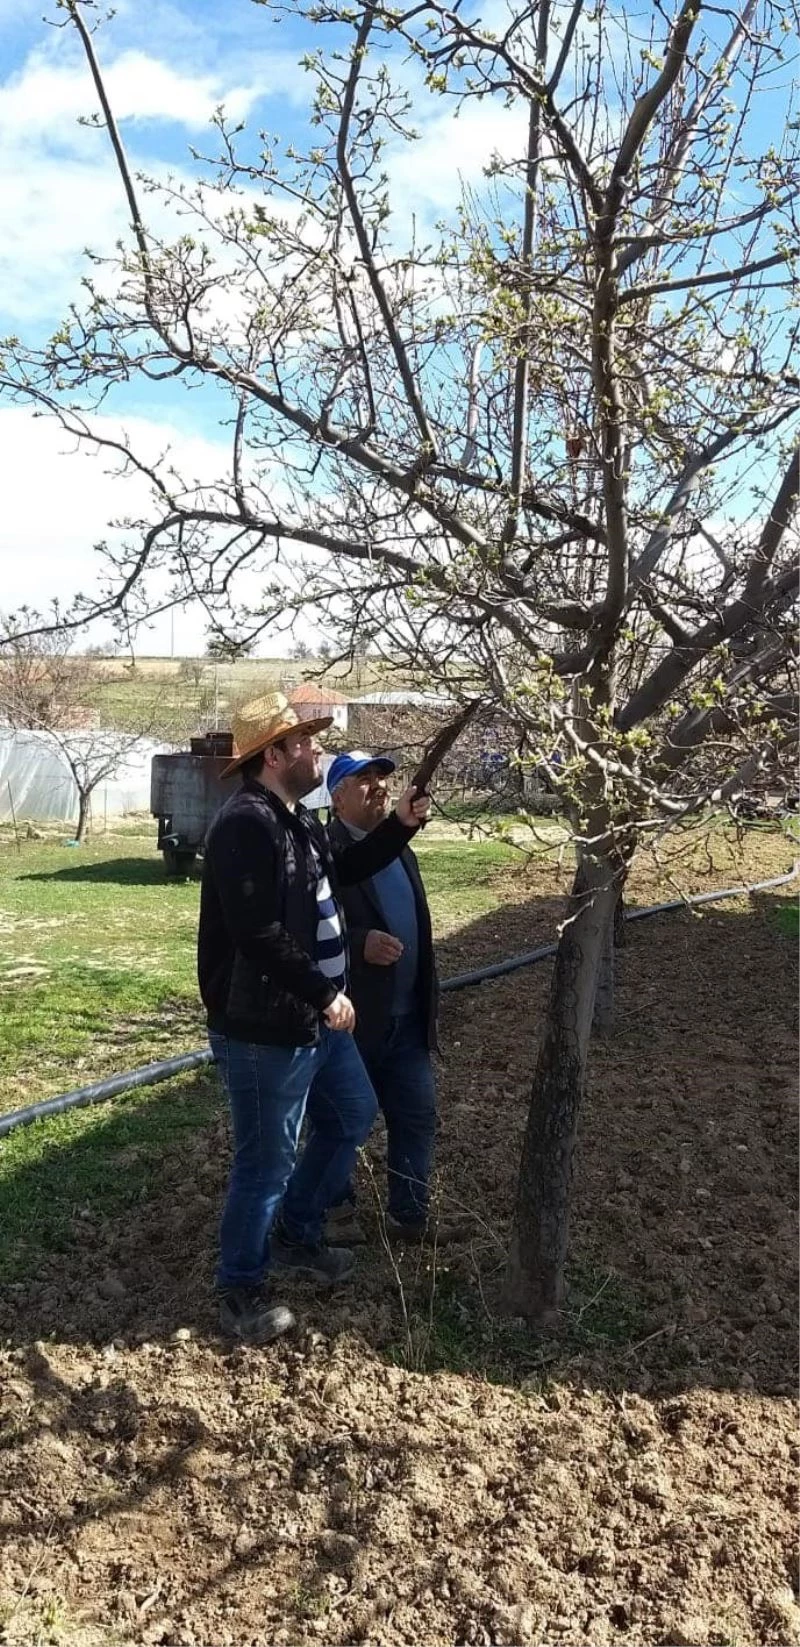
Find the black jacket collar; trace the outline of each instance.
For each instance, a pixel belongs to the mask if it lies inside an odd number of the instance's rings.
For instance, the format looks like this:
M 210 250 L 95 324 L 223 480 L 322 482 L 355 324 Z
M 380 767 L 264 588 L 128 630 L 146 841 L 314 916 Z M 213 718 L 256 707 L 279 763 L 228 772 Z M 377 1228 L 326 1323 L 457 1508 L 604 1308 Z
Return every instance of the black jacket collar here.
M 294 810 L 290 809 L 280 797 L 257 779 L 247 776 L 242 782 L 242 790 L 252 794 L 265 801 L 271 806 L 277 817 L 289 827 L 307 826 L 313 815 L 303 806 L 302 802 L 298 802 Z

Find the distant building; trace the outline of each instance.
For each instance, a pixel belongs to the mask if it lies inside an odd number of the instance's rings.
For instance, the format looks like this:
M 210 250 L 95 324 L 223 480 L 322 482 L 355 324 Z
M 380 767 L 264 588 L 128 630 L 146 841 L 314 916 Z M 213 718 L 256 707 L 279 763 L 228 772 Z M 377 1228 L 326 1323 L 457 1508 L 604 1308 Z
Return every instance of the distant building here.
M 287 695 L 290 703 L 300 717 L 306 719 L 312 719 L 325 716 L 331 716 L 336 729 L 344 733 L 348 730 L 349 699 L 334 689 L 320 683 L 306 682 L 289 691 Z
M 349 711 L 349 740 L 354 747 L 390 754 L 398 765 L 398 782 L 410 778 L 428 741 L 442 726 L 452 712 L 453 704 L 450 698 L 440 693 L 408 690 L 377 690 L 350 700 Z
M 447 695 L 409 689 L 407 690 L 380 691 L 361 695 L 351 700 L 352 707 L 391 708 L 411 708 L 434 711 L 446 710 L 454 707 L 454 700 Z

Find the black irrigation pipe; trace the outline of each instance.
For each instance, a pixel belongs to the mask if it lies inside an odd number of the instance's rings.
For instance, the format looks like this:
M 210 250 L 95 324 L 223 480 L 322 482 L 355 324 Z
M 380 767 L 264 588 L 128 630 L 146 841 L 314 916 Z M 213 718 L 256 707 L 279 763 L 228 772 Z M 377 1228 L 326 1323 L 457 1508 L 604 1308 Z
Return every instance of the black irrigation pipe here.
M 800 865 L 799 859 L 791 871 L 785 875 L 752 885 L 699 894 L 649 907 L 624 912 L 624 921 L 630 922 L 663 913 L 673 912 L 687 907 L 768 890 L 792 881 L 797 876 Z M 535 950 L 474 971 L 456 975 L 444 981 L 441 986 L 442 993 L 472 986 L 507 974 L 526 966 L 534 964 L 555 954 L 557 943 L 551 943 Z
M 17 1128 L 65 1111 L 102 1102 L 133 1089 L 153 1085 L 182 1073 L 205 1066 L 214 1060 L 209 1048 L 159 1061 L 0 1116 L 0 1139 Z M 800 864 L 800 859 L 788 874 L 748 886 L 741 886 L 696 895 L 626 912 L 624 919 L 628 922 L 703 904 L 770 890 L 788 883 L 796 878 Z M 556 953 L 557 943 L 550 943 L 537 949 L 494 964 L 453 976 L 443 981 L 441 991 L 445 993 L 475 986 L 546 959 Z
M 105 1101 L 126 1091 L 155 1084 L 186 1071 L 200 1067 L 212 1061 L 212 1054 L 208 1048 L 150 1064 L 22 1108 L 0 1116 L 0 1138 L 6 1136 L 17 1127 L 75 1108 L 84 1107 Z

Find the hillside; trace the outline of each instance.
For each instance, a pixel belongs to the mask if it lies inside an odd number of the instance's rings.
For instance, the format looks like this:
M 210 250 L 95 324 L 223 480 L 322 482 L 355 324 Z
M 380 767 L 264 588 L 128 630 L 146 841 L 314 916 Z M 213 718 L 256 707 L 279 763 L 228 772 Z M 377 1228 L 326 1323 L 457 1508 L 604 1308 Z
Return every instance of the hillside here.
M 146 730 L 169 741 L 181 741 L 197 731 L 228 724 L 236 706 L 269 691 L 291 689 L 309 680 L 333 687 L 349 697 L 381 687 L 425 684 L 389 670 L 377 660 L 360 660 L 354 669 L 327 668 L 323 659 L 249 658 L 226 661 L 203 658 L 137 657 L 134 663 L 124 656 L 88 658 L 75 656 L 75 671 L 82 679 L 74 704 L 78 723 L 87 720 L 132 731 Z

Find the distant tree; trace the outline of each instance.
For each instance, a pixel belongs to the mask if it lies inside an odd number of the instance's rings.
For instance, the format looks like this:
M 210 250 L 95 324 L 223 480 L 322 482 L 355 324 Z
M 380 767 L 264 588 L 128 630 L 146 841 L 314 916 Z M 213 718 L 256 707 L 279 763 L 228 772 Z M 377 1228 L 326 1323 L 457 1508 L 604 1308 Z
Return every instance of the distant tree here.
M 22 633 L 34 615 L 28 608 L 23 608 L 14 620 L 0 615 L 0 716 L 15 729 L 49 727 L 56 724 L 65 725 L 80 717 L 79 703 L 85 708 L 90 686 L 97 679 L 94 664 L 86 654 L 79 656 L 62 633 L 35 635 Z
M 180 662 L 177 674 L 179 681 L 189 683 L 197 689 L 200 688 L 203 678 L 203 663 L 200 659 L 183 658 Z
M 71 774 L 79 798 L 75 838 L 82 843 L 87 830 L 91 799 L 98 785 L 112 777 L 137 746 L 152 730 L 155 716 L 152 710 L 142 710 L 136 730 L 95 726 L 96 698 L 101 677 L 91 655 L 76 651 L 76 633 L 53 632 L 31 635 L 20 630 L 30 630 L 38 615 L 24 608 L 15 620 L 0 616 L 0 719 L 17 732 L 33 731 L 46 733 L 63 758 Z
M 311 657 L 311 649 L 308 643 L 301 639 L 296 642 L 292 648 L 291 655 L 295 659 L 303 661 Z
M 212 626 L 206 631 L 206 657 L 212 660 L 222 662 L 234 662 L 240 658 L 246 657 L 251 654 L 255 644 L 255 637 L 245 637 L 241 639 L 234 639 Z
M 352 653 L 352 669 L 356 685 L 360 686 L 364 684 L 367 660 L 367 653 L 365 648 L 355 648 Z

